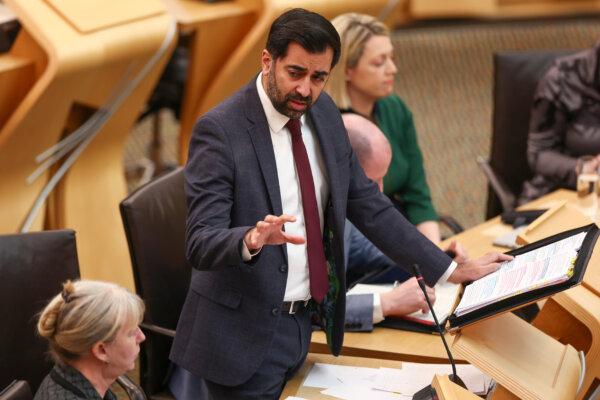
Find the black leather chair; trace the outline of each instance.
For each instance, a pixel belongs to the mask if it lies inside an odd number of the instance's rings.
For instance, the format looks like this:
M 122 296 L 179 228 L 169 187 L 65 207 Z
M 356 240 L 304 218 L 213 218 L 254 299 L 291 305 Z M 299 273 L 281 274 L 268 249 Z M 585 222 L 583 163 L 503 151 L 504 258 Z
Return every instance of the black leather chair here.
M 146 306 L 145 322 L 142 326 L 146 332 L 147 339 L 142 345 L 140 364 L 141 385 L 148 396 L 153 399 L 172 398 L 166 387 L 170 368 L 168 357 L 177 323 L 185 298 L 191 277 L 191 268 L 185 257 L 185 234 L 186 204 L 183 185 L 183 170 L 181 167 L 155 179 L 141 187 L 121 202 L 120 210 L 129 246 L 137 292 L 144 299 Z
M 29 385 L 26 381 L 20 380 L 15 380 L 0 392 L 0 400 L 32 400 L 33 396 Z
M 61 291 L 61 283 L 68 279 L 75 279 L 79 277 L 79 271 L 74 230 L 62 230 L 0 236 L 0 305 L 0 353 L 2 360 L 0 364 L 0 387 L 6 387 L 15 379 L 25 379 L 35 392 L 44 377 L 52 367 L 53 363 L 46 355 L 48 346 L 45 341 L 36 335 L 37 315 L 51 298 Z
M 16 39 L 17 35 L 20 30 L 21 26 L 19 22 L 16 18 L 10 18 L 4 22 L 0 22 L 0 53 L 6 52 L 10 50 Z
M 486 217 L 491 218 L 499 214 L 503 211 L 510 211 L 515 205 L 517 197 L 521 191 L 523 182 L 531 178 L 532 174 L 527 163 L 527 140 L 531 108 L 533 103 L 533 97 L 539 80 L 557 57 L 571 53 L 573 51 L 559 50 L 551 51 L 502 52 L 494 55 L 493 124 L 492 128 L 491 151 L 489 162 L 482 158 L 478 160 L 490 182 L 487 205 Z

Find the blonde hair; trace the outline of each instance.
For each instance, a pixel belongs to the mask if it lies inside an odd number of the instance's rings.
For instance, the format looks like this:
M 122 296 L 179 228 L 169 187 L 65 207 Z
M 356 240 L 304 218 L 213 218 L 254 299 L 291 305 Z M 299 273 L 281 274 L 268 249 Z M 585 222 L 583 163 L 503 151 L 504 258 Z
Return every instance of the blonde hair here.
M 137 324 L 141 323 L 144 311 L 144 303 L 138 296 L 115 284 L 100 281 L 82 280 L 72 282 L 69 280 L 64 283 L 62 292 L 53 298 L 41 313 L 38 322 L 37 329 L 40 336 L 48 340 L 51 354 L 55 361 L 61 363 L 76 359 L 86 353 L 98 342 L 109 342 L 113 340 L 120 329 L 126 324 L 133 322 Z
M 328 80 L 326 90 L 336 104 L 341 109 L 347 109 L 351 108 L 350 98 L 347 92 L 346 73 L 346 69 L 356 67 L 364 51 L 366 42 L 373 36 L 389 36 L 389 30 L 382 22 L 371 16 L 363 14 L 351 13 L 346 13 L 336 17 L 331 21 L 340 36 L 341 44 L 341 55 L 337 68 L 333 69 Z

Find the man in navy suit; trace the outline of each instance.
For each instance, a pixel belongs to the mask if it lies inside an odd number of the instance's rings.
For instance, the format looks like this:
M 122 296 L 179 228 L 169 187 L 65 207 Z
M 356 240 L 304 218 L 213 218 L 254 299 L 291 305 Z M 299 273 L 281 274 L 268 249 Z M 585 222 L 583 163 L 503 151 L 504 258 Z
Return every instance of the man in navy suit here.
M 185 170 L 185 186 L 188 204 L 187 237 L 187 256 L 195 269 L 170 355 L 173 363 L 205 381 L 210 399 L 277 398 L 286 382 L 301 366 L 307 354 L 311 333 L 311 315 L 318 316 L 333 354 L 339 354 L 343 339 L 345 304 L 345 277 L 343 235 L 346 216 L 380 249 L 393 260 L 411 260 L 420 264 L 426 283 L 431 286 L 441 278 L 457 282 L 476 279 L 496 269 L 503 255 L 495 254 L 457 265 L 406 221 L 372 181 L 366 178 L 353 153 L 337 107 L 322 90 L 340 54 L 339 36 L 331 24 L 320 15 L 301 9 L 293 9 L 281 15 L 273 22 L 261 60 L 262 72 L 246 86 L 198 120 L 191 139 L 188 163 Z

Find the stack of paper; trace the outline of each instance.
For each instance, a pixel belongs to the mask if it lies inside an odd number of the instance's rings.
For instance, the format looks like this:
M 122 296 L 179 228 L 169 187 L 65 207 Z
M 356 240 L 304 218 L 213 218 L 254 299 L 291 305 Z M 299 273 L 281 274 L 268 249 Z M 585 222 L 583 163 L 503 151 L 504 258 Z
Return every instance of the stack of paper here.
M 403 362 L 401 370 L 385 368 L 380 368 L 380 374 L 373 388 L 390 392 L 406 393 L 413 394 L 431 383 L 434 375 L 448 375 L 452 373 L 451 365 L 445 364 L 422 364 Z M 458 375 L 470 391 L 477 394 L 486 394 L 490 385 L 491 379 L 481 372 L 475 366 L 461 364 L 456 366 Z
M 316 363 L 312 368 L 302 386 L 322 388 L 321 393 L 344 400 L 360 400 L 364 399 L 375 400 L 405 400 L 412 399 L 413 394 L 424 387 L 430 384 L 435 374 L 444 375 L 452 373 L 450 365 L 444 364 L 424 364 L 402 363 L 402 369 L 356 367 Z M 474 367 L 470 365 L 458 365 L 457 373 L 471 391 L 475 393 L 486 393 L 489 387 L 490 379 Z
M 302 386 L 322 388 L 321 393 L 330 396 L 346 400 L 357 400 L 361 399 L 378 400 L 402 400 L 411 399 L 413 395 L 408 395 L 404 396 L 398 393 L 391 393 L 374 389 L 375 383 L 379 379 L 380 369 L 378 368 L 357 367 L 327 364 L 319 363 L 315 363 L 311 369 Z

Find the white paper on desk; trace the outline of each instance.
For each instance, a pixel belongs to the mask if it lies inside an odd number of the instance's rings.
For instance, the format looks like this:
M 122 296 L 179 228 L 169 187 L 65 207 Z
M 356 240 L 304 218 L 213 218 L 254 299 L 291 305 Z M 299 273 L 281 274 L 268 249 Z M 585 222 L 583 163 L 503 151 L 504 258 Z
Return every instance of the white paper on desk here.
M 379 368 L 356 367 L 350 366 L 315 363 L 312 367 L 302 386 L 322 388 L 328 388 L 341 385 L 355 385 L 359 386 L 372 387 L 379 373 Z
M 518 248 L 518 244 L 516 243 L 517 237 L 523 231 L 528 227 L 525 225 L 516 228 L 506 233 L 499 235 L 495 236 L 492 244 L 496 246 L 505 247 L 510 249 L 514 249 Z
M 393 284 L 357 284 L 351 288 L 346 294 L 372 294 L 377 293 L 382 294 L 391 291 L 393 288 Z
M 284 400 L 307 400 L 304 398 L 293 396 L 289 396 Z
M 392 392 L 396 392 L 411 396 L 415 393 L 431 383 L 435 374 L 442 375 L 447 375 L 452 373 L 451 365 L 445 364 L 422 364 L 403 362 L 400 370 L 396 369 L 380 368 L 378 379 L 373 387 L 380 390 Z M 474 366 L 460 364 L 456 366 L 457 368 L 457 373 L 472 393 L 486 393 L 491 379 L 481 372 Z
M 345 400 L 366 400 L 364 399 L 373 400 L 409 400 L 413 397 L 399 394 L 376 390 L 371 388 L 359 385 L 338 385 L 324 390 L 320 393 L 330 396 Z

